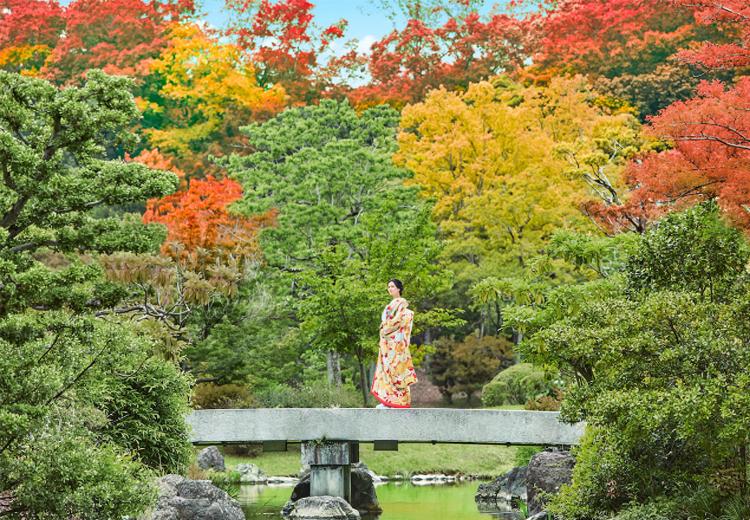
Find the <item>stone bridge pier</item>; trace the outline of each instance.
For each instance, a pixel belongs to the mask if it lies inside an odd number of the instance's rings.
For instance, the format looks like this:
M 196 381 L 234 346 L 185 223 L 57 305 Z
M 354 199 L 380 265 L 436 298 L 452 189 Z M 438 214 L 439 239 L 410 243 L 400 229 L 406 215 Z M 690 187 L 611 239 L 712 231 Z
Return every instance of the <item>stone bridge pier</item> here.
M 343 498 L 351 504 L 351 465 L 359 461 L 359 443 L 344 441 L 309 441 L 303 443 L 301 453 L 302 465 L 310 465 L 310 496 L 335 496 Z

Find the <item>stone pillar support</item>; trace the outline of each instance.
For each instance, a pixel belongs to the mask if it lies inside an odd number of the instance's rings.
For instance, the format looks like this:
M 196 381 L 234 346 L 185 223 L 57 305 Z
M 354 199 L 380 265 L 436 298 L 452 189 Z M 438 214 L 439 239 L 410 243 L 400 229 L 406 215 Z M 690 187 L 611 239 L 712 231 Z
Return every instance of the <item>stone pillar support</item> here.
M 310 479 L 310 496 L 337 496 L 351 503 L 351 463 L 358 462 L 359 454 L 358 443 L 345 441 L 323 441 L 308 441 L 303 443 L 301 456 L 303 465 L 309 465 L 311 470 Z

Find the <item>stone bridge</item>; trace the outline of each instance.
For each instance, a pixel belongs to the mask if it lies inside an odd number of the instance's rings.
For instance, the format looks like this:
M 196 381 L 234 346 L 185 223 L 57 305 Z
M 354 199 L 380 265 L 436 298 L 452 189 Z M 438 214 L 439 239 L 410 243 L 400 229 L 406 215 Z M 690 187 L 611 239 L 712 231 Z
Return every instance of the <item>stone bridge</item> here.
M 189 415 L 187 420 L 192 429 L 191 441 L 195 444 L 232 444 L 263 442 L 265 446 L 274 445 L 284 450 L 287 442 L 299 442 L 303 444 L 302 463 L 311 466 L 311 496 L 336 495 L 350 501 L 350 465 L 359 460 L 359 442 L 372 442 L 376 450 L 397 450 L 398 443 L 434 443 L 568 446 L 577 444 L 584 430 L 584 423 L 568 424 L 560 422 L 558 413 L 507 410 L 424 408 L 401 409 L 339 408 L 315 409 L 252 409 L 198 410 Z

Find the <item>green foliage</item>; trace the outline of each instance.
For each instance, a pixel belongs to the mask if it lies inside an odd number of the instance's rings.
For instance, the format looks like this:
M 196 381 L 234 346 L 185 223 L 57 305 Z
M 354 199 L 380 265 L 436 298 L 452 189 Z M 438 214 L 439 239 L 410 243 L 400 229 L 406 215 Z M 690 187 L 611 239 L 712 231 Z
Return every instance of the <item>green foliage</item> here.
M 259 391 L 255 396 L 259 407 L 268 408 L 327 408 L 331 407 L 344 408 L 361 407 L 361 401 L 356 389 L 346 385 L 339 387 L 329 385 L 322 381 L 313 381 L 306 383 L 299 387 L 294 387 L 286 385 L 277 385 Z
M 544 371 L 529 363 L 519 363 L 499 372 L 482 390 L 482 401 L 485 406 L 496 406 L 512 404 L 522 404 L 541 395 L 546 395 L 554 389 L 554 383 Z
M 747 264 L 750 251 L 740 231 L 729 227 L 719 218 L 719 206 L 712 200 L 681 214 L 669 215 L 659 222 L 658 227 L 649 231 L 646 239 L 641 241 L 637 250 L 629 259 L 627 271 L 630 287 L 635 290 L 647 290 L 652 291 L 664 289 L 697 293 L 703 298 L 714 300 L 730 297 L 730 291 Z
M 264 230 L 261 240 L 269 263 L 289 269 L 305 267 L 324 250 L 336 243 L 350 244 L 353 249 L 364 244 L 353 242 L 362 237 L 361 218 L 377 210 L 394 210 L 390 223 L 399 215 L 411 215 L 416 191 L 400 186 L 400 181 L 408 177 L 408 173 L 392 164 L 391 155 L 396 148 L 395 137 L 399 114 L 386 106 L 368 110 L 359 115 L 345 102 L 325 100 L 318 105 L 289 109 L 267 122 L 242 128 L 255 153 L 245 156 L 234 155 L 224 162 L 232 176 L 242 184 L 245 198 L 234 206 L 246 214 L 258 214 L 276 207 L 279 211 L 277 226 Z M 383 209 L 384 195 L 392 194 L 395 200 Z
M 520 446 L 516 448 L 515 462 L 514 463 L 516 467 L 527 466 L 534 455 L 543 451 L 543 447 L 537 446 Z
M 655 229 L 641 237 L 625 266 L 602 282 L 592 281 L 579 284 L 580 298 L 575 307 L 550 314 L 545 306 L 560 306 L 549 294 L 540 308 L 529 312 L 548 315 L 536 323 L 551 319 L 520 346 L 524 359 L 549 364 L 574 377 L 578 383 L 567 388 L 561 411 L 567 420 L 587 420 L 590 429 L 580 448 L 572 485 L 563 489 L 550 505 L 552 511 L 567 519 L 610 518 L 711 518 L 723 515 L 731 497 L 736 505 L 746 499 L 748 486 L 745 450 L 750 436 L 749 392 L 750 332 L 744 317 L 750 305 L 750 285 L 746 276 L 747 246 L 740 234 L 723 223 L 712 203 L 667 216 Z M 701 503 L 689 499 L 694 496 L 702 496 Z
M 286 280 L 292 307 L 306 346 L 322 352 L 335 351 L 355 365 L 363 400 L 367 399 L 367 382 L 364 378 L 364 364 L 376 356 L 379 318 L 388 297 L 384 288 L 391 277 L 403 279 L 407 289 L 404 295 L 416 310 L 415 335 L 421 326 L 420 302 L 449 283 L 435 262 L 440 248 L 430 216 L 430 208 L 417 198 L 417 188 L 408 188 L 402 183 L 410 174 L 392 163 L 399 113 L 383 105 L 358 114 L 347 102 L 324 100 L 319 105 L 290 109 L 267 122 L 243 128 L 254 152 L 246 156 L 235 155 L 224 161 L 231 175 L 244 186 L 244 198 L 234 205 L 238 210 L 251 215 L 277 208 L 277 225 L 262 230 L 261 241 L 269 267 Z M 454 319 L 449 313 L 432 313 L 428 318 L 434 322 L 441 318 Z
M 0 72 L 0 168 L 4 171 L 0 185 L 0 495 L 9 500 L 10 518 L 56 518 L 99 519 L 138 515 L 153 499 L 152 477 L 157 473 L 182 471 L 191 457 L 185 420 L 189 382 L 176 366 L 155 355 L 157 341 L 138 328 L 113 316 L 106 320 L 95 317 L 120 301 L 124 292 L 105 279 L 96 255 L 117 250 L 139 252 L 155 250 L 164 233 L 159 227 L 144 226 L 131 217 L 123 220 L 97 218 L 94 212 L 98 206 L 131 204 L 167 194 L 178 185 L 175 175 L 151 170 L 141 165 L 107 159 L 134 140 L 128 128 L 137 114 L 127 80 L 92 71 L 84 85 L 60 90 L 43 81 Z
M 223 490 L 232 497 L 236 499 L 240 496 L 241 475 L 238 471 L 229 471 L 222 472 L 208 471 L 207 473 L 208 479 L 217 487 Z
M 219 409 L 242 408 L 249 408 L 254 407 L 255 402 L 247 387 L 235 384 L 218 385 L 211 383 L 198 383 L 193 387 L 192 402 L 193 408 L 200 409 Z
M 260 269 L 253 269 L 245 273 L 237 294 L 231 298 L 224 298 L 210 307 L 197 309 L 190 328 L 194 341 L 186 347 L 185 354 L 193 374 L 198 378 L 220 384 L 232 383 L 257 388 L 296 381 L 300 379 L 299 358 L 306 345 L 295 329 L 288 329 L 294 322 L 290 319 L 289 304 L 282 290 L 273 285 L 279 281 Z

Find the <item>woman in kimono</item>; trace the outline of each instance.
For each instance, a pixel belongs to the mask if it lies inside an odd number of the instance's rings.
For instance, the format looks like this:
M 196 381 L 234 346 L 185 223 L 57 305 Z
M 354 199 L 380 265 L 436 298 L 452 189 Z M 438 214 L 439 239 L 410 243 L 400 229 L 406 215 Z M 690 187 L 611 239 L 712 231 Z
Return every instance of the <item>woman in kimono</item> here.
M 393 299 L 385 308 L 382 314 L 380 330 L 379 353 L 371 393 L 379 402 L 376 408 L 409 408 L 411 401 L 409 386 L 417 382 L 416 376 L 409 348 L 413 319 L 413 312 L 407 308 L 409 303 L 401 296 L 403 289 L 403 283 L 395 278 L 388 282 L 388 291 Z

